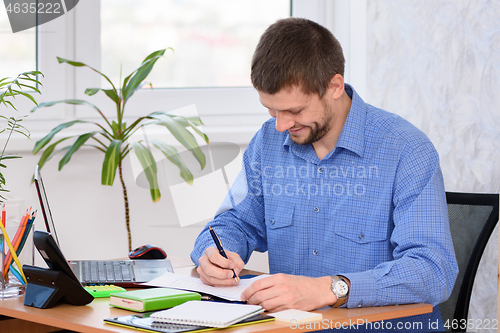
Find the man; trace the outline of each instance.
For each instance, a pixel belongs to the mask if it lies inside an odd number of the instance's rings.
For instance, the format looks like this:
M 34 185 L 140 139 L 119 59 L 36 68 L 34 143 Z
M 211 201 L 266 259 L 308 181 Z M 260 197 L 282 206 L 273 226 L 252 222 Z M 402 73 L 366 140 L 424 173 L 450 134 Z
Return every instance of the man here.
M 450 234 L 443 180 L 436 150 L 424 134 L 402 118 L 364 103 L 352 87 L 344 83 L 344 59 L 340 44 L 327 29 L 309 20 L 290 18 L 276 22 L 267 29 L 260 40 L 253 57 L 251 79 L 262 103 L 272 116 L 252 139 L 244 153 L 242 170 L 216 216 L 199 235 L 191 256 L 204 283 L 217 286 L 236 285 L 231 268 L 238 274 L 253 251 L 268 251 L 271 276 L 255 282 L 240 296 L 250 304 L 259 304 L 269 311 L 278 311 L 290 308 L 311 310 L 328 305 L 348 308 L 410 303 L 428 303 L 435 306 L 431 316 L 416 316 L 410 320 L 423 322 L 422 331 L 431 330 L 430 323 L 442 319 L 437 305 L 449 298 L 458 270 Z M 217 232 L 226 250 L 228 260 L 219 254 L 208 231 L 208 225 Z

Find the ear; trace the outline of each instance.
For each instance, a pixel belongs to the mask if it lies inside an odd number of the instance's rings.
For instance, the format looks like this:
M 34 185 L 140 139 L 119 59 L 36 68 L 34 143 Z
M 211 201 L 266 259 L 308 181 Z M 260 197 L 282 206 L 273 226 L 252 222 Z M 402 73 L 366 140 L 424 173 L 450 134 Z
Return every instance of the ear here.
M 336 100 L 340 98 L 343 95 L 344 91 L 344 80 L 343 76 L 339 74 L 335 74 L 331 79 L 329 85 L 329 93 L 331 94 L 332 98 Z

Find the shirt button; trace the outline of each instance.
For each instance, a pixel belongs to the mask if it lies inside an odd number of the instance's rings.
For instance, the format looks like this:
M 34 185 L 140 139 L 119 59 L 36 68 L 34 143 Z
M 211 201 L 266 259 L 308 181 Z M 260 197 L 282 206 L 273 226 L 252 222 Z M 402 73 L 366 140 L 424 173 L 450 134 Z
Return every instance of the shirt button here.
M 273 219 L 271 219 L 270 222 L 271 225 L 274 225 L 275 224 L 275 220 Z
M 318 173 L 323 173 L 324 169 L 325 168 L 322 167 L 318 168 Z
M 317 250 L 313 250 L 313 255 L 318 255 L 318 251 Z
M 318 213 L 319 212 L 319 208 L 317 207 L 315 207 L 314 210 L 314 212 Z
M 358 236 L 358 237 L 361 241 L 364 237 L 364 234 L 362 233 L 361 232 Z

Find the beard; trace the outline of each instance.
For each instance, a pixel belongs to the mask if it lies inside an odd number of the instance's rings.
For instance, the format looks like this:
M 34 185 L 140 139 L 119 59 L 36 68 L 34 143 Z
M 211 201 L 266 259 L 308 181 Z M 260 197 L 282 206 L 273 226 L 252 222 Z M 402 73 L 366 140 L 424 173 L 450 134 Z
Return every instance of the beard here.
M 331 107 L 323 100 L 322 102 L 323 106 L 323 113 L 322 118 L 319 122 L 315 122 L 310 126 L 304 126 L 310 129 L 309 135 L 303 138 L 296 135 L 294 135 L 289 132 L 289 136 L 291 140 L 295 143 L 302 145 L 307 145 L 311 144 L 320 140 L 330 131 L 331 127 L 331 121 L 333 116 L 331 111 Z

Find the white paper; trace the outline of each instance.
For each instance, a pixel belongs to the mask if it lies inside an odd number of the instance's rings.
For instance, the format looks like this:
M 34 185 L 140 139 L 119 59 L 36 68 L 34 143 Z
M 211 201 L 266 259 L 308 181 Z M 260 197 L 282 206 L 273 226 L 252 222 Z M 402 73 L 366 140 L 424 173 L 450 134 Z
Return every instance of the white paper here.
M 215 287 L 206 285 L 198 278 L 167 272 L 161 276 L 143 284 L 146 285 L 161 287 L 165 287 L 184 290 L 199 292 L 219 297 L 231 301 L 241 301 L 240 297 L 244 290 L 257 280 L 268 276 L 270 275 L 262 275 L 248 279 L 240 279 L 238 286 L 222 287 Z
M 322 314 L 320 313 L 308 312 L 300 310 L 293 309 L 284 310 L 279 312 L 271 313 L 267 315 L 272 316 L 278 321 L 282 321 L 290 323 L 292 322 L 292 320 L 296 323 L 316 321 L 322 320 Z

